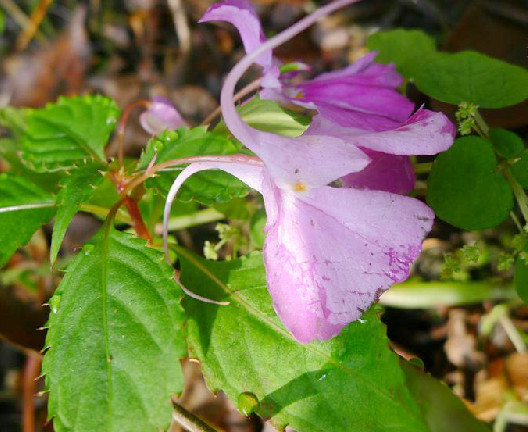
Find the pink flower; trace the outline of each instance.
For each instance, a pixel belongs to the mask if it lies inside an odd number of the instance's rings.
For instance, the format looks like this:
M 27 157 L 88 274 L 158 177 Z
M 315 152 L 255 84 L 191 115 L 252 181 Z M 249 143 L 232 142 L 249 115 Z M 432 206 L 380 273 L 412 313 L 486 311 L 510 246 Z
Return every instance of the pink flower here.
M 144 130 L 154 136 L 158 135 L 165 130 L 173 130 L 188 124 L 183 119 L 172 103 L 168 99 L 161 97 L 154 97 L 147 110 L 140 114 L 140 124 Z
M 370 53 L 343 70 L 322 74 L 314 79 L 295 84 L 289 78 L 288 74 L 279 77 L 277 65 L 278 61 L 272 57 L 271 51 L 267 51 L 255 60 L 263 69 L 261 98 L 300 105 L 306 108 L 315 109 L 325 118 L 330 118 L 335 122 L 343 126 L 360 128 L 370 130 L 384 130 L 396 127 L 408 119 L 414 110 L 414 105 L 396 90 L 404 82 L 393 65 L 374 64 L 375 52 Z M 204 14 L 199 22 L 222 21 L 228 22 L 237 28 L 242 39 L 246 52 L 250 53 L 258 48 L 266 41 L 258 17 L 248 0 L 227 0 L 212 5 Z
M 320 116 L 316 117 L 310 128 L 300 137 L 288 138 L 253 129 L 241 120 L 232 101 L 236 82 L 256 58 L 303 30 L 321 16 L 354 1 L 340 0 L 325 6 L 254 50 L 235 66 L 226 79 L 222 90 L 221 103 L 225 121 L 232 134 L 258 156 L 220 156 L 190 165 L 182 171 L 170 190 L 165 209 L 165 224 L 167 224 L 171 203 L 179 188 L 188 177 L 201 170 L 218 169 L 231 173 L 262 194 L 267 215 L 266 238 L 263 254 L 269 291 L 277 314 L 296 339 L 303 343 L 331 338 L 349 323 L 357 319 L 390 286 L 407 278 L 410 265 L 420 253 L 422 241 L 433 225 L 434 214 L 426 205 L 416 199 L 380 190 L 371 190 L 364 183 L 361 189 L 352 184 L 351 188 L 334 188 L 327 185 L 334 180 L 363 171 L 371 161 L 369 154 L 377 158 L 380 152 L 393 155 L 433 154 L 448 148 L 453 143 L 453 128 L 448 119 L 441 114 L 421 110 L 402 125 L 382 132 L 342 126 Z

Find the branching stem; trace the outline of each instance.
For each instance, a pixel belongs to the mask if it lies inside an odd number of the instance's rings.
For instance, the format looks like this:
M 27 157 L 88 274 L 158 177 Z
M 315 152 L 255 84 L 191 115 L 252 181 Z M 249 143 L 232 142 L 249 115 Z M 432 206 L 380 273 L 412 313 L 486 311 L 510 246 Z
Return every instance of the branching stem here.
M 145 100 L 139 100 L 133 102 L 124 109 L 116 130 L 116 135 L 118 142 L 118 158 L 119 166 L 123 168 L 124 160 L 124 145 L 125 131 L 128 120 L 131 113 L 135 108 L 139 107 L 143 107 L 148 108 L 152 102 Z

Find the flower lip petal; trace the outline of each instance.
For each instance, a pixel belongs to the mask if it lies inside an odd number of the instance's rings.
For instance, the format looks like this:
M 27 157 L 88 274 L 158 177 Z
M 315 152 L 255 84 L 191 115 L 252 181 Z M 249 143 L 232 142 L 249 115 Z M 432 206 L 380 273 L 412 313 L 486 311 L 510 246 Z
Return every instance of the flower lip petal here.
M 313 190 L 303 195 L 283 191 L 280 196 L 279 211 L 276 221 L 268 230 L 264 252 L 268 285 L 277 314 L 296 339 L 305 344 L 313 340 L 326 340 L 336 335 L 344 326 L 358 318 L 390 285 L 408 278 L 410 265 L 419 254 L 423 239 L 432 226 L 434 214 L 426 205 L 415 199 L 385 192 L 324 187 Z M 391 222 L 387 223 L 387 217 L 391 217 Z

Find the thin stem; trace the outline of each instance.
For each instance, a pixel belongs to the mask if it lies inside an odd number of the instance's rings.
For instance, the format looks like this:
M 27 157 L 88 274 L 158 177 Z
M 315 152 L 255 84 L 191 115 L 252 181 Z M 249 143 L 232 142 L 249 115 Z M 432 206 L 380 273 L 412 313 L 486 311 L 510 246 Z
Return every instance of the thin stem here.
M 45 208 L 50 208 L 55 206 L 55 201 L 50 201 L 46 202 L 37 203 L 29 204 L 24 204 L 4 207 L 0 208 L 0 213 L 4 213 L 23 210 L 27 210 Z
M 213 428 L 192 413 L 188 411 L 184 408 L 178 403 L 173 400 L 173 408 L 174 406 L 173 417 L 174 421 L 175 421 L 183 427 L 191 432 L 219 432 L 219 430 Z
M 168 5 L 171 10 L 172 14 L 174 27 L 178 37 L 178 41 L 180 46 L 180 52 L 184 55 L 188 55 L 191 49 L 191 35 L 189 27 L 185 13 L 185 9 L 183 5 L 181 0 L 168 0 Z
M 36 381 L 39 375 L 41 365 L 42 357 L 39 353 L 29 351 L 27 355 L 26 366 L 25 364 L 23 379 L 23 432 L 35 432 L 35 407 L 34 398 L 36 391 Z
M 20 51 L 24 50 L 27 46 L 38 30 L 39 27 L 46 15 L 49 8 L 54 0 L 41 0 L 31 15 L 28 25 L 25 27 L 22 33 L 19 37 L 16 44 L 17 50 Z
M 184 158 L 170 160 L 153 166 L 150 170 L 133 178 L 130 182 L 125 185 L 122 193 L 125 194 L 156 174 L 156 172 L 172 167 L 187 164 L 199 162 L 240 163 L 258 166 L 262 166 L 262 162 L 258 158 L 242 154 L 234 154 L 232 155 L 214 155 L 192 156 Z
M 145 224 L 138 206 L 138 204 L 131 196 L 125 196 L 125 205 L 130 215 L 133 227 L 138 237 L 148 241 L 150 244 L 152 241 L 150 234 Z
M 11 0 L 0 0 L 0 5 L 6 12 L 10 14 L 13 19 L 20 27 L 24 29 L 32 25 L 30 20 L 16 3 Z M 46 41 L 45 37 L 37 30 L 37 38 L 42 41 Z
M 506 166 L 503 170 L 503 174 L 510 185 L 513 191 L 521 212 L 524 218 L 525 224 L 528 224 L 528 198 L 524 190 L 520 184 L 515 179 L 512 174 L 509 166 Z
M 235 103 L 249 94 L 254 91 L 259 89 L 261 85 L 261 80 L 260 78 L 252 82 L 235 94 L 233 98 L 233 102 Z M 221 106 L 218 106 L 212 113 L 203 120 L 202 125 L 207 125 L 211 123 L 217 116 L 221 115 L 222 111 Z
M 227 76 L 224 83 L 221 94 L 221 105 L 224 118 L 228 128 L 238 140 L 244 143 L 250 141 L 252 129 L 245 124 L 237 113 L 233 100 L 237 83 L 244 73 L 254 62 L 259 57 L 264 53 L 282 44 L 306 29 L 321 18 L 347 5 L 355 3 L 360 0 L 338 0 L 316 10 L 296 23 L 261 45 L 255 50 L 248 54 L 240 61 L 236 64 Z
M 489 138 L 489 127 L 481 115 L 478 109 L 477 109 L 474 116 L 475 121 L 477 126 L 484 138 Z
M 118 158 L 119 166 L 122 167 L 124 163 L 124 145 L 125 131 L 131 111 L 138 107 L 143 107 L 148 108 L 152 102 L 145 100 L 139 100 L 132 103 L 125 108 L 119 121 L 118 125 L 116 129 L 116 137 L 118 141 Z
M 516 226 L 520 232 L 523 232 L 523 228 L 516 214 L 512 211 L 511 210 L 510 215 Z
M 414 166 L 414 170 L 416 174 L 428 173 L 431 171 L 433 163 L 431 162 L 427 162 L 429 163 L 416 163 Z

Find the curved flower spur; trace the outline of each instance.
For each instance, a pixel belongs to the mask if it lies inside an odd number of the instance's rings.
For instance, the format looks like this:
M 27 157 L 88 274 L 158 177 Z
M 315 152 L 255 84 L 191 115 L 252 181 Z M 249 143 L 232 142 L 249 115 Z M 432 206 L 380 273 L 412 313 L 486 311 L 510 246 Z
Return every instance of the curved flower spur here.
M 410 265 L 419 254 L 422 241 L 433 225 L 434 213 L 420 200 L 383 191 L 354 188 L 331 188 L 327 184 L 348 174 L 359 172 L 369 165 L 370 159 L 359 147 L 369 148 L 377 133 L 383 135 L 374 150 L 389 148 L 403 149 L 409 135 L 422 140 L 422 147 L 418 149 L 413 142 L 403 154 L 421 153 L 424 148 L 431 154 L 447 149 L 453 142 L 453 126 L 440 113 L 431 121 L 417 129 L 411 124 L 386 132 L 368 132 L 364 141 L 357 136 L 357 128 L 346 127 L 338 128 L 346 139 L 324 132 L 327 125 L 318 120 L 301 137 L 289 138 L 257 130 L 244 123 L 236 111 L 233 99 L 236 83 L 255 60 L 305 29 L 321 17 L 358 0 L 339 0 L 321 8 L 263 44 L 244 57 L 227 76 L 221 95 L 221 105 L 224 119 L 231 133 L 258 157 L 224 156 L 215 161 L 193 163 L 183 170 L 172 186 L 167 198 L 164 215 L 165 245 L 167 241 L 167 224 L 172 202 L 180 186 L 193 174 L 202 170 L 219 169 L 231 173 L 262 194 L 267 215 L 266 238 L 263 253 L 269 291 L 277 314 L 294 337 L 302 343 L 328 339 L 338 334 L 343 327 L 358 318 L 390 286 L 407 278 Z

